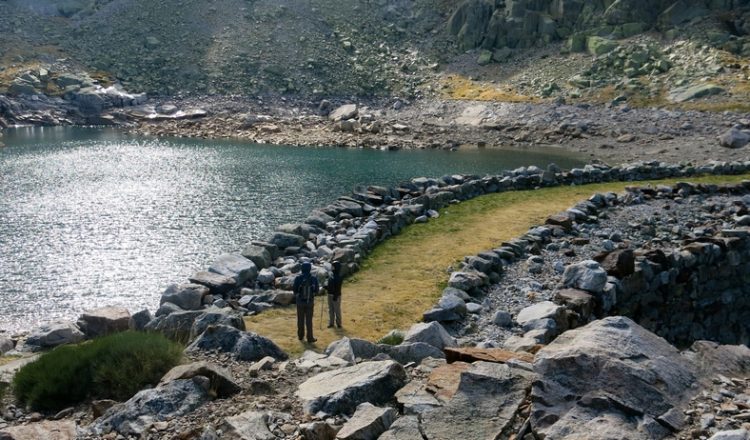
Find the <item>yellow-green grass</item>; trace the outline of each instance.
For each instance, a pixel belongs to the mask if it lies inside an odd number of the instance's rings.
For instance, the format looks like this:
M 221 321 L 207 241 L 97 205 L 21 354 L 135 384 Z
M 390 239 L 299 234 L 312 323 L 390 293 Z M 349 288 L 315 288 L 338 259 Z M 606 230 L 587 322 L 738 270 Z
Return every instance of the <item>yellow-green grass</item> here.
M 7 364 L 20 358 L 17 356 L 0 356 L 0 366 L 2 366 Z
M 295 307 L 276 309 L 246 319 L 248 329 L 270 338 L 291 354 L 298 354 L 307 349 L 321 350 L 331 342 L 344 336 L 355 337 L 375 341 L 392 329 L 406 329 L 419 320 L 424 312 L 434 305 L 446 283 L 450 271 L 464 256 L 471 255 L 499 246 L 502 242 L 522 235 L 531 227 L 542 223 L 547 216 L 566 209 L 597 192 L 620 192 L 630 185 L 668 184 L 680 181 L 707 183 L 734 183 L 750 178 L 749 174 L 737 176 L 717 176 L 644 182 L 623 182 L 549 188 L 533 191 L 517 191 L 486 195 L 440 210 L 440 217 L 425 224 L 413 224 L 378 246 L 363 263 L 361 270 L 344 283 L 342 301 L 343 329 L 327 329 L 327 308 L 322 297 L 316 301 L 314 332 L 318 341 L 314 345 L 301 343 L 296 338 Z M 324 314 L 321 327 L 321 308 Z

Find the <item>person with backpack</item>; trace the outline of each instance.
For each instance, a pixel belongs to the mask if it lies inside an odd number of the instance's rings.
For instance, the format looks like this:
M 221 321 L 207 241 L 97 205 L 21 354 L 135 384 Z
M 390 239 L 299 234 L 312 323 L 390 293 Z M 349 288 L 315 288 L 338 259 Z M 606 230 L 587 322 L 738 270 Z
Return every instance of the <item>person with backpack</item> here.
M 313 320 L 315 295 L 318 293 L 319 285 L 317 278 L 311 274 L 312 264 L 309 262 L 303 262 L 301 266 L 301 272 L 294 280 L 293 289 L 297 310 L 297 328 L 298 338 L 301 342 L 305 337 L 305 327 L 307 331 L 307 342 L 312 343 L 316 341 L 313 335 Z
M 335 324 L 338 328 L 342 328 L 341 307 L 341 290 L 343 281 L 343 277 L 341 275 L 341 263 L 335 260 L 332 264 L 332 273 L 327 284 L 329 320 L 328 328 L 332 328 Z

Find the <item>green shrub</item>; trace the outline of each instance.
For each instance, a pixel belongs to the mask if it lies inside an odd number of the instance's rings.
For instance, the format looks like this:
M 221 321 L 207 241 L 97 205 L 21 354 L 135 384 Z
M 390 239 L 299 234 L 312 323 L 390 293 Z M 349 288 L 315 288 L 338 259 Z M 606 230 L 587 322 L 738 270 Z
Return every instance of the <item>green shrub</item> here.
M 158 334 L 125 332 L 107 336 L 78 345 L 59 347 L 41 356 L 38 360 L 23 367 L 14 377 L 13 388 L 17 400 L 36 410 L 50 410 L 55 411 L 80 402 L 88 398 L 125 400 L 146 386 L 155 384 L 166 372 L 178 363 L 181 357 L 182 347 Z
M 394 345 L 398 345 L 403 342 L 405 335 L 403 331 L 397 330 L 392 330 L 386 335 L 377 341 L 377 343 L 381 344 Z
M 8 384 L 4 382 L 0 382 L 0 400 L 2 400 L 4 398 L 6 390 L 7 390 L 8 386 Z

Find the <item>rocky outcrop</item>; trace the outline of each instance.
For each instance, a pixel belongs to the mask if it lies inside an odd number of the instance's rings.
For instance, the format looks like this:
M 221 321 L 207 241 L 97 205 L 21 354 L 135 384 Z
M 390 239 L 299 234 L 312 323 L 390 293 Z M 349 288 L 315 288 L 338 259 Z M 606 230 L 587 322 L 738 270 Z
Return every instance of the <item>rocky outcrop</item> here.
M 665 437 L 682 427 L 672 420 L 672 413 L 681 414 L 691 395 L 697 391 L 692 387 L 698 379 L 696 366 L 666 341 L 647 331 L 628 318 L 612 317 L 596 321 L 584 327 L 564 333 L 537 354 L 533 367 L 537 377 L 532 390 L 531 427 L 537 435 L 549 438 L 609 438 L 616 433 L 629 432 L 635 438 L 652 439 Z
M 129 311 L 123 307 L 106 307 L 86 312 L 78 319 L 77 324 L 81 331 L 85 334 L 87 338 L 93 338 L 103 336 L 111 333 L 120 332 L 128 330 L 130 315 Z
M 75 324 L 62 322 L 44 325 L 32 331 L 23 344 L 23 350 L 28 351 L 35 351 L 53 348 L 60 345 L 75 343 L 82 341 L 85 336 Z
M 204 361 L 176 366 L 165 374 L 160 381 L 159 386 L 163 386 L 172 381 L 186 379 L 191 379 L 197 376 L 202 376 L 209 379 L 212 387 L 218 398 L 226 398 L 238 393 L 242 389 L 231 376 L 229 372 L 218 366 Z
M 366 402 L 377 404 L 385 403 L 391 399 L 397 390 L 406 383 L 406 375 L 402 365 L 392 361 L 381 361 L 379 362 L 366 362 L 353 366 L 320 374 L 309 379 L 300 385 L 296 395 L 302 400 L 304 411 L 309 414 L 316 414 L 320 412 L 331 414 L 342 414 L 352 413 L 359 404 Z

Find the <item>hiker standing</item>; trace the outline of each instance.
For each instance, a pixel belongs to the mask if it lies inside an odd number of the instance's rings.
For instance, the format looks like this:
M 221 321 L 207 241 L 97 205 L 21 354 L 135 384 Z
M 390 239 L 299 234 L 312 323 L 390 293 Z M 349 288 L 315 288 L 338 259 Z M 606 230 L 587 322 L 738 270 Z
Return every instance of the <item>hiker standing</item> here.
M 319 286 L 317 278 L 311 274 L 312 263 L 308 262 L 303 262 L 301 266 L 301 274 L 296 277 L 294 281 L 293 288 L 297 310 L 297 328 L 298 338 L 301 342 L 305 337 L 305 326 L 307 331 L 307 341 L 311 343 L 316 341 L 313 335 L 313 324 L 314 304 L 315 296 L 318 292 Z
M 332 265 L 333 269 L 327 285 L 329 320 L 328 328 L 332 328 L 335 323 L 338 328 L 342 328 L 341 309 L 341 291 L 343 279 L 341 275 L 341 263 L 338 261 L 334 261 Z

